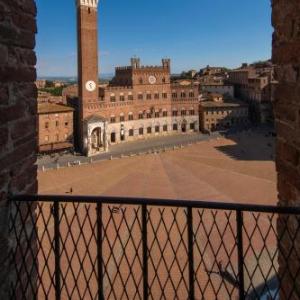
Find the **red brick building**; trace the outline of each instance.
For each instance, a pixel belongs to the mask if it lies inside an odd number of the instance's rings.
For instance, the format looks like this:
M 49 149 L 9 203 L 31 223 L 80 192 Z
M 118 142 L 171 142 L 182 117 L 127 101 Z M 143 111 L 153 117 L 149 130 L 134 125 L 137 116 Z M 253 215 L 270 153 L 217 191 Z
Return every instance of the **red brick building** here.
M 77 0 L 78 28 L 78 103 L 76 107 L 77 115 L 76 119 L 81 150 L 88 155 L 93 155 L 107 150 L 110 144 L 134 140 L 159 135 L 169 134 L 177 132 L 199 131 L 198 102 L 199 95 L 198 86 L 193 84 L 189 85 L 172 84 L 170 80 L 170 71 L 171 67 L 169 59 L 162 59 L 162 66 L 142 66 L 139 58 L 132 58 L 130 66 L 116 68 L 115 76 L 109 85 L 105 87 L 98 87 L 98 52 L 97 29 L 97 9 L 98 1 L 81 1 Z M 70 96 L 75 96 L 72 92 Z
M 222 94 L 213 94 L 209 94 L 206 100 L 201 102 L 199 107 L 200 119 L 200 130 L 204 132 L 228 129 L 234 127 L 245 126 L 249 124 L 249 115 L 248 106 L 246 103 L 233 99 L 224 99 Z
M 49 103 L 38 103 L 38 144 L 39 152 L 45 152 L 60 151 L 69 149 L 73 149 L 73 117 L 74 109 L 71 107 L 65 105 Z

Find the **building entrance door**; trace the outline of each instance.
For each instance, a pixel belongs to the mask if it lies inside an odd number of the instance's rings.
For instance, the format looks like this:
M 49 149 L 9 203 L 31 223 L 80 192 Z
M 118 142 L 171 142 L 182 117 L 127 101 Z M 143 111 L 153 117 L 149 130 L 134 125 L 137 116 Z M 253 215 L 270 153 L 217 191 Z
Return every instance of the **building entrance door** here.
M 116 134 L 117 133 L 113 132 L 111 134 L 111 143 L 115 143 L 116 141 Z
M 182 132 L 184 132 L 184 134 L 187 130 L 187 128 L 185 127 L 187 127 L 186 123 L 183 123 L 182 126 Z
M 101 133 L 101 128 L 97 128 L 95 129 L 94 129 L 91 135 L 91 143 L 92 149 L 97 150 L 103 146 L 102 139 L 102 135 L 101 137 L 102 131 Z

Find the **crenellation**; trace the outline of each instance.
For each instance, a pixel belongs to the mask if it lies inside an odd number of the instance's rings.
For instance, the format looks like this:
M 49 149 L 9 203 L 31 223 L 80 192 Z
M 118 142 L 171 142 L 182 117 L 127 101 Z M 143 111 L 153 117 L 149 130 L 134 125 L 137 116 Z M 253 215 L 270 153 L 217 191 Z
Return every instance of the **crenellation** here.
M 99 0 L 76 0 L 78 6 L 85 6 L 93 8 L 97 8 L 98 6 L 98 4 Z
M 123 91 L 123 90 L 127 91 L 131 90 L 132 92 L 133 88 L 132 86 L 118 86 L 110 85 L 108 86 L 107 86 L 105 90 L 110 91 Z

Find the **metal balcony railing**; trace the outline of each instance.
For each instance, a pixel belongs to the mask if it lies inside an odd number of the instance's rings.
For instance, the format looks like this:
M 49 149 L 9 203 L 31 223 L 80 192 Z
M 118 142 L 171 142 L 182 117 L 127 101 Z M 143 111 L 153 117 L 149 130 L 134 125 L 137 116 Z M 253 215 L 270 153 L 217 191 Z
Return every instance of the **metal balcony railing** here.
M 163 299 L 280 299 L 293 299 L 297 293 L 295 283 L 300 274 L 299 265 L 300 251 L 295 247 L 296 239 L 300 239 L 299 221 L 300 209 L 290 208 L 191 201 L 73 196 L 20 196 L 12 198 L 10 224 L 14 251 L 11 255 L 11 262 L 16 276 L 11 285 L 11 299 Z

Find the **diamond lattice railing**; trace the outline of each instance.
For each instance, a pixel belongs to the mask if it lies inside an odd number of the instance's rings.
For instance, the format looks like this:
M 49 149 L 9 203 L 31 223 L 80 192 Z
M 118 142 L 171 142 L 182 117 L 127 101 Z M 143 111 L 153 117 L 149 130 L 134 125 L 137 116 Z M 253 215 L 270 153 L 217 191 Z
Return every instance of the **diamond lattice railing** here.
M 142 279 L 143 275 L 142 260 L 142 244 L 140 207 L 104 206 L 102 211 L 103 221 L 103 246 L 102 251 L 103 255 L 103 259 L 102 263 L 104 268 L 104 295 L 105 299 L 142 299 L 143 292 Z
M 194 222 L 195 264 L 196 298 L 201 299 L 215 299 L 213 298 L 232 299 L 237 296 L 237 288 L 238 283 L 237 272 L 237 257 L 236 232 L 236 226 L 235 213 L 232 211 L 218 211 L 201 209 L 195 211 L 194 218 Z
M 179 208 L 174 209 L 170 208 L 158 208 L 150 207 L 148 213 L 148 249 L 149 271 L 149 299 L 188 299 L 189 286 L 188 283 L 187 230 L 187 218 L 185 209 Z
M 57 197 L 49 198 L 45 201 L 11 201 L 10 228 L 12 249 L 10 258 L 12 273 L 10 299 L 131 299 L 280 299 L 296 299 L 300 294 L 297 288 L 300 282 L 300 227 L 299 216 L 294 209 L 287 209 L 287 213 L 275 207 L 253 207 L 178 201 L 167 201 L 132 200 L 122 199 L 107 203 L 105 199 L 79 200 L 75 197 L 62 201 Z

